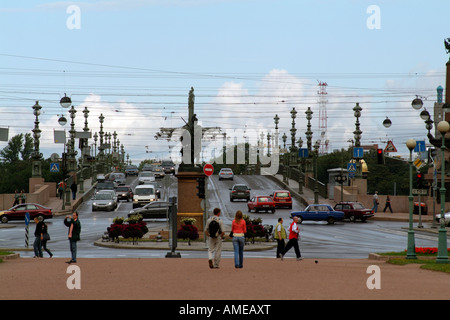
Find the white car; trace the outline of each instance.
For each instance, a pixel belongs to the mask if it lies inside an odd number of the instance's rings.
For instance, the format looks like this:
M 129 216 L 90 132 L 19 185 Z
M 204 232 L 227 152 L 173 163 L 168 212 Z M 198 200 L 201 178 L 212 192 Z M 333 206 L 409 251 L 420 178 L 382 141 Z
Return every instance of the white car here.
M 139 176 L 139 184 L 147 184 L 155 181 L 155 176 L 153 172 L 147 171 L 143 171 Z
M 450 212 L 448 212 L 444 214 L 444 225 L 445 225 L 449 227 L 450 227 Z M 441 223 L 440 222 L 440 220 L 441 214 L 439 213 L 440 214 L 436 214 L 436 218 L 437 222 Z
M 225 179 L 229 179 L 233 180 L 234 179 L 234 175 L 232 169 L 230 168 L 222 168 L 219 173 L 219 180 Z

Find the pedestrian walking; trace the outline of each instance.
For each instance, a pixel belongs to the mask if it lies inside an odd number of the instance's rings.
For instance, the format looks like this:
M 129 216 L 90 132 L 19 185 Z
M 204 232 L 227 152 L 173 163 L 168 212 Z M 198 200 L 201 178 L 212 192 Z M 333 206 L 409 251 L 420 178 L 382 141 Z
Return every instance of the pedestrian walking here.
M 278 222 L 279 223 L 275 226 L 274 233 L 274 237 L 277 241 L 277 247 L 276 256 L 278 259 L 280 255 L 283 251 L 285 247 L 286 231 L 283 225 L 283 219 L 279 217 Z
M 52 253 L 47 247 L 47 241 L 51 240 L 50 239 L 50 236 L 48 232 L 48 226 L 44 221 L 43 225 L 42 234 L 42 247 L 49 255 L 51 259 L 53 255 Z
M 64 181 L 61 181 L 58 185 L 58 190 L 59 198 L 62 199 L 64 191 L 64 187 L 65 185 Z
M 20 195 L 21 203 L 23 203 L 21 204 L 26 203 L 26 194 L 24 190 L 22 188 Z
M 43 230 L 43 226 L 44 224 L 38 217 L 34 217 L 34 221 L 36 224 L 35 233 L 34 231 L 35 239 L 33 244 L 34 254 L 34 258 L 41 258 L 43 257 L 42 248 Z
M 70 187 L 70 188 L 72 192 L 72 199 L 75 200 L 76 200 L 77 186 L 77 185 L 74 181 L 71 186 Z
M 282 261 L 284 257 L 287 252 L 288 252 L 293 246 L 295 251 L 297 260 L 299 261 L 303 259 L 300 252 L 298 243 L 299 237 L 298 217 L 294 215 L 293 221 L 290 225 L 289 230 L 289 240 L 283 251 L 280 255 Z
M 19 204 L 19 202 L 20 194 L 18 190 L 17 189 L 15 190 L 14 201 L 13 206 L 15 206 Z
M 245 233 L 247 232 L 246 225 L 242 212 L 238 210 L 235 215 L 235 219 L 232 222 L 232 227 L 233 239 L 232 241 L 234 250 L 234 254 L 235 268 L 243 268 L 243 255 L 245 240 Z
M 214 215 L 207 220 L 205 230 L 208 237 L 208 248 L 209 268 L 219 268 L 220 261 L 221 259 L 222 241 L 224 234 L 224 228 L 223 221 L 219 218 L 221 211 L 218 207 L 213 210 Z
M 389 195 L 387 195 L 385 206 L 383 212 L 387 212 L 386 211 L 388 207 L 390 211 L 392 214 L 393 212 L 391 205 L 391 201 Z
M 72 216 L 69 215 L 65 217 L 64 223 L 69 229 L 68 233 L 68 237 L 70 246 L 71 256 L 71 260 L 67 261 L 68 264 L 74 263 L 78 262 L 76 261 L 77 255 L 77 243 L 80 239 L 81 228 L 81 224 L 78 218 L 78 214 L 77 212 L 73 212 Z
M 377 212 L 378 204 L 379 204 L 378 197 L 378 191 L 375 191 L 374 195 L 373 196 L 373 208 L 372 208 L 375 214 Z

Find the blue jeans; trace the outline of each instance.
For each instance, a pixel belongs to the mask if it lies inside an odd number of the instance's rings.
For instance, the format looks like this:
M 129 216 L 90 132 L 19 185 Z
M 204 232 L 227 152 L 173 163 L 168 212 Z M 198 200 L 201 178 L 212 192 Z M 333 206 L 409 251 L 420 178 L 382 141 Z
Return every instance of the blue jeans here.
M 235 267 L 238 268 L 242 268 L 243 266 L 243 253 L 244 249 L 245 237 L 233 237 L 232 244 L 233 242 L 234 253 Z
M 69 239 L 70 245 L 71 256 L 71 260 L 74 262 L 76 262 L 77 250 L 77 241 L 72 241 L 74 240 Z
M 37 237 L 36 236 L 33 244 L 34 252 L 34 253 L 36 257 L 43 257 L 42 247 L 41 240 L 40 236 Z

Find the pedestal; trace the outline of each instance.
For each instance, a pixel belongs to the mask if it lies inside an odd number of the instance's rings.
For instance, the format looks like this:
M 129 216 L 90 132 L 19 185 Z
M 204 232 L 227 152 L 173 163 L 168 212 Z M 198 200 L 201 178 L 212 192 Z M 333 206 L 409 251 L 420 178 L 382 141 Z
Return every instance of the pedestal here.
M 202 232 L 204 227 L 203 222 L 203 211 L 200 204 L 201 200 L 197 195 L 197 184 L 198 186 L 197 178 L 205 177 L 204 173 L 200 171 L 182 171 L 184 172 L 179 172 L 175 175 L 178 180 L 178 202 L 177 225 L 177 229 L 179 229 L 181 225 L 180 220 L 185 217 L 197 219 L 194 225 L 198 228 L 199 233 Z

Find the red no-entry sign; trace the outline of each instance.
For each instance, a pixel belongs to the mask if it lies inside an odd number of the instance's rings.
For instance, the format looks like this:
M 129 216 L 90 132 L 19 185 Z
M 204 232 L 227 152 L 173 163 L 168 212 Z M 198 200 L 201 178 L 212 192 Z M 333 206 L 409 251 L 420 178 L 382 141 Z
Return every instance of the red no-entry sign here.
M 206 176 L 211 176 L 213 174 L 214 170 L 213 166 L 211 165 L 213 164 L 205 164 L 204 168 L 203 169 L 204 172 Z

